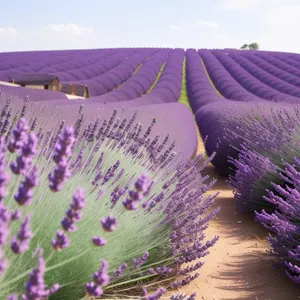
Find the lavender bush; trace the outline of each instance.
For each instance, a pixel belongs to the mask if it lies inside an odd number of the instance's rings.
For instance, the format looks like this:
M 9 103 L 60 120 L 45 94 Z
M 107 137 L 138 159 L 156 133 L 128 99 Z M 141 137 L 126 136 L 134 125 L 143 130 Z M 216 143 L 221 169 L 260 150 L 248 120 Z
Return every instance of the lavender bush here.
M 142 125 L 137 122 L 137 112 L 130 118 L 117 119 L 115 110 L 109 120 L 100 121 L 99 117 L 92 123 L 87 123 L 81 108 L 74 126 L 68 126 L 66 121 L 52 122 L 51 128 L 43 116 L 45 106 L 36 110 L 28 108 L 27 102 L 22 109 L 8 101 L 2 110 L 0 124 L 1 137 L 0 148 L 0 299 L 79 299 L 93 297 L 106 297 L 141 296 L 145 299 L 159 299 L 166 289 L 175 289 L 189 283 L 200 275 L 196 272 L 204 263 L 198 260 L 208 254 L 218 237 L 206 241 L 204 232 L 209 222 L 219 211 L 210 209 L 216 195 L 204 194 L 216 183 L 200 173 L 211 159 L 201 164 L 202 156 L 178 163 L 174 150 L 175 144 L 168 135 L 164 137 L 151 135 L 155 120 L 143 131 Z
M 285 264 L 287 276 L 296 283 L 300 284 L 300 258 L 299 254 L 300 244 L 300 205 L 300 192 L 299 188 L 300 172 L 299 115 L 297 108 L 273 111 L 271 115 L 252 120 L 249 125 L 240 124 L 238 136 L 244 137 L 244 141 L 240 147 L 234 147 L 238 153 L 238 157 L 229 159 L 235 169 L 235 173 L 230 176 L 230 183 L 233 188 L 239 211 L 248 211 L 255 212 L 256 220 L 272 232 L 269 238 L 272 248 L 272 252 Z

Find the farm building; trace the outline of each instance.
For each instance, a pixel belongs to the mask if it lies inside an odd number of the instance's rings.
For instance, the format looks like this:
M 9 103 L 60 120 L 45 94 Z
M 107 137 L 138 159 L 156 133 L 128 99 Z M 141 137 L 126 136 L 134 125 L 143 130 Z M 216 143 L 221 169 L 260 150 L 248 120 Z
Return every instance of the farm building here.
M 34 73 L 34 74 L 25 73 L 23 74 L 18 74 L 13 76 L 11 82 L 15 84 L 17 84 L 21 86 L 26 87 L 41 89 L 52 90 L 59 91 L 60 89 L 60 84 L 59 79 L 55 75 L 47 74 L 38 74 Z

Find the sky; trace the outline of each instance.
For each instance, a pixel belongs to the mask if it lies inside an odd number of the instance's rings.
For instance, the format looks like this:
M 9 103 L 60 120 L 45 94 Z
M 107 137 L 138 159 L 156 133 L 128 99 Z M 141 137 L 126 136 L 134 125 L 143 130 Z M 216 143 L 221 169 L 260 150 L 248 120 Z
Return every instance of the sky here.
M 238 48 L 245 44 L 257 42 L 263 50 L 283 51 L 300 53 L 300 0 L 163 0 L 59 0 L 43 1 L 39 0 L 15 1 L 0 0 L 0 51 L 46 50 L 127 47 L 148 47 L 213 48 Z

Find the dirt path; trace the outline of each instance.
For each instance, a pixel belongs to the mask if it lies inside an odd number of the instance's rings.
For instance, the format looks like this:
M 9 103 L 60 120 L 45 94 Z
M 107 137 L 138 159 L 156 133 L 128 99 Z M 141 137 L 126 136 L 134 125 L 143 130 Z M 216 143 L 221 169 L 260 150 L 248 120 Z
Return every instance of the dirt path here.
M 211 176 L 219 179 L 213 191 L 217 190 L 221 192 L 214 205 L 222 207 L 220 213 L 211 223 L 206 235 L 209 238 L 219 234 L 220 239 L 207 257 L 205 257 L 205 264 L 200 271 L 200 277 L 188 286 L 182 290 L 188 294 L 197 291 L 197 299 L 202 300 L 300 300 L 300 288 L 292 283 L 285 277 L 284 272 L 280 267 L 275 267 L 271 257 L 267 253 L 269 245 L 265 238 L 268 234 L 259 224 L 255 222 L 251 216 L 239 215 L 235 214 L 235 204 L 231 190 L 227 186 L 225 179 L 218 177 L 213 167 L 211 165 L 207 171 Z M 200 140 L 198 151 L 203 151 L 203 145 Z

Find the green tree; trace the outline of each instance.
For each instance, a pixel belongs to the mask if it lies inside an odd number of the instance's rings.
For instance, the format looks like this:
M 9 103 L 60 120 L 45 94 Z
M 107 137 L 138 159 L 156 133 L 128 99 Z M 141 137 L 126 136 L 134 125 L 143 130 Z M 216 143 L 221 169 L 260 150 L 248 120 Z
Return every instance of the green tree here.
M 259 50 L 259 44 L 255 42 L 256 43 L 247 44 L 243 44 L 240 49 L 256 50 Z
M 252 43 L 248 45 L 250 50 L 258 50 L 259 48 L 259 47 L 258 43 Z

